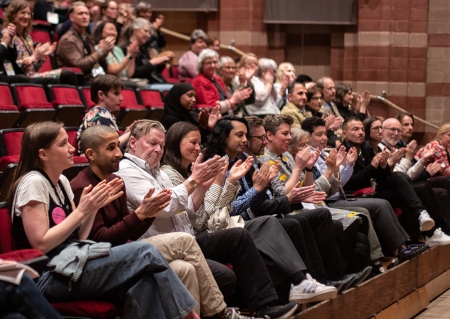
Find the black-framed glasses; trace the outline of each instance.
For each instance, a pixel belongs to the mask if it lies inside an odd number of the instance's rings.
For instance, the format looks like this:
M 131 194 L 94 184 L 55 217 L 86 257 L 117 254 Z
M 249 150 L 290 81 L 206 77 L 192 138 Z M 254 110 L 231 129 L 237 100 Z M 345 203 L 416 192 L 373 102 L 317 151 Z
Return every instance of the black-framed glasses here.
M 377 127 L 372 127 L 371 130 L 373 131 L 377 131 L 382 130 L 382 126 L 375 126 Z
M 267 138 L 266 134 L 258 136 L 250 136 L 250 138 L 254 138 L 258 139 L 262 141 L 266 140 Z

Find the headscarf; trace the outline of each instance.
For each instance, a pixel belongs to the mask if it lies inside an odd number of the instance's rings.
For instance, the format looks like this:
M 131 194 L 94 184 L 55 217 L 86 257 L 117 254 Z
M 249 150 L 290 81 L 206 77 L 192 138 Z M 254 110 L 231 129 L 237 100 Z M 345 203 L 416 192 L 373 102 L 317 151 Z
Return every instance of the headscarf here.
M 187 121 L 192 123 L 198 126 L 198 121 L 196 116 L 182 106 L 180 100 L 181 96 L 191 90 L 195 90 L 191 84 L 187 83 L 178 83 L 173 86 L 169 91 L 165 97 L 164 107 L 165 111 L 166 117 L 173 116 L 179 119 L 179 121 Z

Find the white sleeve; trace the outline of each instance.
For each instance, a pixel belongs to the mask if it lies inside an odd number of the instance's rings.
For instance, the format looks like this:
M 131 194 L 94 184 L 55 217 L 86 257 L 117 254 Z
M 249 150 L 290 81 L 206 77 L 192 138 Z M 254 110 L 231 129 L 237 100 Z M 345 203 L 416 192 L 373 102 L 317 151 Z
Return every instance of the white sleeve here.
M 14 212 L 17 216 L 21 216 L 21 208 L 28 204 L 30 201 L 35 201 L 43 203 L 48 206 L 49 204 L 49 192 L 47 182 L 45 178 L 41 174 L 35 173 L 30 173 L 25 175 L 17 187 L 14 199 Z

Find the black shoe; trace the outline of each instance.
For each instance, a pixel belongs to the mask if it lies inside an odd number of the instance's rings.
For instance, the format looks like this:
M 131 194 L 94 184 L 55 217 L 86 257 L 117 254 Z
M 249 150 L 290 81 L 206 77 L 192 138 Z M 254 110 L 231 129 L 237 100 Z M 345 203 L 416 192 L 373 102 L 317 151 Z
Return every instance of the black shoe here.
M 326 280 L 322 283 L 325 284 L 327 286 L 333 286 L 337 289 L 338 293 L 341 291 L 344 285 L 345 283 L 346 285 L 346 281 L 342 280 L 338 280 L 334 281 L 330 280 Z
M 356 274 L 347 274 L 340 280 L 344 283 L 342 286 L 341 290 L 338 291 L 338 293 L 342 292 L 346 290 L 352 286 L 356 278 Z
M 356 286 L 363 282 L 370 274 L 372 270 L 372 266 L 368 266 L 359 272 L 355 274 L 356 276 L 352 286 Z
M 389 270 L 393 268 L 399 264 L 399 259 L 397 258 L 395 258 L 391 260 L 391 262 L 386 269 Z
M 298 305 L 296 302 L 291 302 L 289 303 L 281 306 L 265 307 L 261 308 L 256 314 L 256 317 L 260 317 L 268 319 L 284 319 L 288 318 L 294 314 L 297 311 Z
M 417 246 L 411 247 L 409 246 L 400 250 L 398 253 L 397 257 L 399 261 L 399 263 L 402 263 L 413 258 L 417 256 L 427 249 L 428 248 L 424 247 L 426 245 L 420 245 L 420 247 L 415 247 Z
M 369 275 L 368 278 L 376 277 L 375 276 L 386 273 L 386 270 L 381 263 L 380 264 L 374 265 L 372 265 L 372 270 Z

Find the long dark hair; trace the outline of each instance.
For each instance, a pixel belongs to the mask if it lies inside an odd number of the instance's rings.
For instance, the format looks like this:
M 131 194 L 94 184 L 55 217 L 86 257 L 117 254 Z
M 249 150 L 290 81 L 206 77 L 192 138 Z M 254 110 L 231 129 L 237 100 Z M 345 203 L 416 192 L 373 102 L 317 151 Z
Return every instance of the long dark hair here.
M 25 129 L 22 139 L 21 147 L 22 145 L 21 153 L 17 168 L 14 175 L 13 181 L 13 185 L 10 189 L 8 196 L 8 202 L 11 207 L 13 200 L 18 185 L 23 176 L 29 172 L 35 170 L 42 170 L 43 166 L 39 156 L 39 149 L 48 149 L 56 139 L 63 125 L 62 123 L 50 122 L 40 122 L 32 124 Z
M 246 127 L 249 133 L 249 129 L 247 121 L 244 118 L 236 116 L 226 116 L 218 121 L 217 122 L 208 138 L 205 148 L 203 152 L 204 156 L 204 159 L 209 159 L 216 155 L 222 156 L 226 154 L 225 153 L 226 141 L 231 131 L 234 127 L 231 121 L 237 121 L 243 123 Z
M 366 118 L 363 122 L 365 134 L 365 139 L 370 142 L 371 142 L 370 132 L 371 130 L 371 126 L 373 122 L 378 121 L 382 122 L 381 121 L 378 117 L 374 116 L 373 116 Z
M 93 35 L 93 39 L 95 44 L 99 44 L 99 42 L 103 39 L 102 36 L 103 30 L 106 25 L 107 24 L 109 23 L 114 25 L 115 29 L 116 27 L 116 26 L 113 22 L 107 21 L 103 21 L 96 27 Z M 117 29 L 116 30 L 117 32 Z
M 198 127 L 193 124 L 189 122 L 182 121 L 177 123 L 173 124 L 167 132 L 166 137 L 164 153 L 162 160 L 162 165 L 170 165 L 177 171 L 185 178 L 188 178 L 189 174 L 188 168 L 184 168 L 182 164 L 182 157 L 180 149 L 180 144 L 183 138 L 188 134 L 193 131 L 199 131 Z

